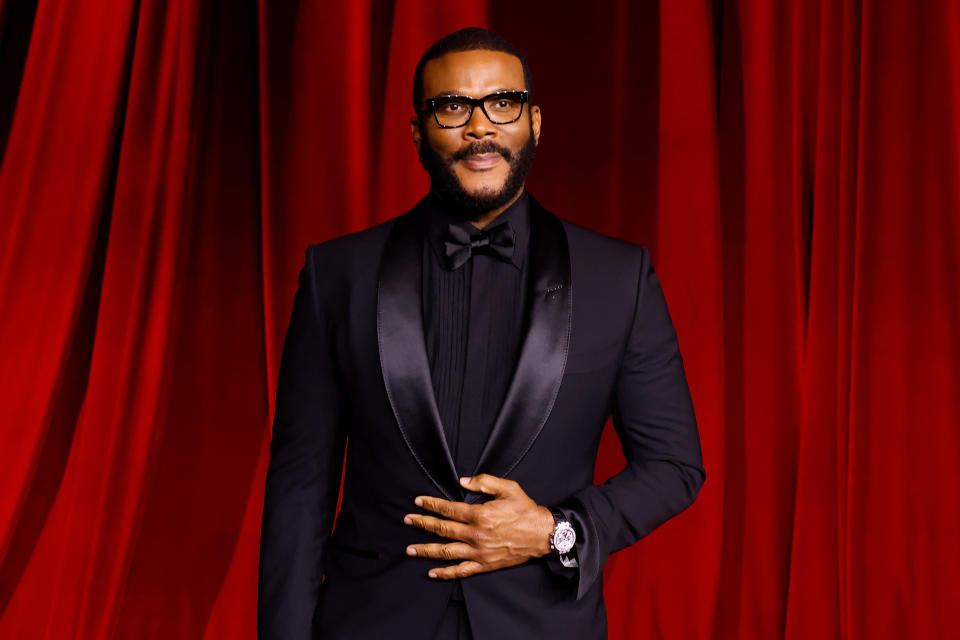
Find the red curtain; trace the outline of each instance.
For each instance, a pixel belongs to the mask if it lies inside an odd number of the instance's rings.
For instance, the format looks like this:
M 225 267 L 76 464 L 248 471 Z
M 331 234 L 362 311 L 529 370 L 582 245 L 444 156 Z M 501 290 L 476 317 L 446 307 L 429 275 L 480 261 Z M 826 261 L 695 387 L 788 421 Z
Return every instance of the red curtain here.
M 602 3 L 422 0 L 234 3 L 181 0 L 0 0 L 0 638 L 254 638 L 259 521 L 278 358 L 305 246 L 399 215 L 428 187 L 409 138 L 410 88 L 414 62 L 432 40 L 463 25 L 489 26 L 527 52 L 543 112 L 543 135 L 528 187 L 545 205 L 570 220 L 650 247 L 677 329 L 700 425 L 708 480 L 694 506 L 607 563 L 604 576 L 611 638 L 937 638 L 958 636 L 950 607 L 960 600 L 960 52 L 960 9 L 955 2 L 700 0 Z M 598 483 L 623 465 L 616 437 L 608 428 L 597 469 Z

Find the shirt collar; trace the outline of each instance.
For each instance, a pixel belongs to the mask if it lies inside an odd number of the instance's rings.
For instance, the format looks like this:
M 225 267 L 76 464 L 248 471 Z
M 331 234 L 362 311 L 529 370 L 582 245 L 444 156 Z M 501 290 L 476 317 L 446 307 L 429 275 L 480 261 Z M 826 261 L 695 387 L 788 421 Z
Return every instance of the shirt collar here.
M 487 224 L 483 229 L 479 229 L 470 222 L 451 214 L 449 207 L 431 192 L 424 200 L 427 206 L 426 227 L 431 246 L 441 265 L 445 265 L 444 239 L 448 224 L 453 223 L 468 231 L 473 237 L 508 220 L 515 234 L 515 244 L 511 262 L 518 269 L 522 268 L 527 253 L 530 228 L 529 213 L 529 199 L 525 188 L 514 203 Z

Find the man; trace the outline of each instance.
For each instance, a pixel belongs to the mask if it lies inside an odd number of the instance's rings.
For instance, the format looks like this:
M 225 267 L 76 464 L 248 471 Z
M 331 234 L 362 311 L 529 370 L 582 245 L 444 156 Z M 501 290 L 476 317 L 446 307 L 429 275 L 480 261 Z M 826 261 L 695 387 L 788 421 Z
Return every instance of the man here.
M 607 637 L 601 570 L 608 555 L 636 541 L 692 503 L 704 479 L 696 423 L 673 325 L 646 249 L 587 230 L 546 212 L 523 188 L 542 126 L 527 63 L 512 45 L 485 29 L 460 30 L 438 41 L 423 56 L 414 78 L 413 141 L 431 178 L 431 192 L 409 212 L 374 227 L 309 247 L 282 356 L 262 528 L 258 621 L 260 638 L 473 638 L 480 640 Z M 611 414 L 627 460 L 627 468 L 600 486 L 593 486 L 594 463 L 603 426 Z M 345 443 L 348 439 L 342 506 L 333 529 Z

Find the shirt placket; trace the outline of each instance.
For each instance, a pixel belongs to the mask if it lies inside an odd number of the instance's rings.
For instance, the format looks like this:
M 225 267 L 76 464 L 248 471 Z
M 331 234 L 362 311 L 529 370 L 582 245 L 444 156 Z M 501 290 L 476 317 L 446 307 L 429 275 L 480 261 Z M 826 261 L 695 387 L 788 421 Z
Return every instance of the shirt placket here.
M 486 341 L 491 321 L 489 299 L 487 292 L 491 275 L 491 258 L 483 255 L 472 256 L 472 271 L 470 279 L 467 346 L 461 401 L 459 426 L 455 457 L 457 468 L 461 476 L 472 473 L 483 445 L 484 432 L 483 425 L 484 412 L 482 404 L 485 393 L 485 378 L 488 354 Z

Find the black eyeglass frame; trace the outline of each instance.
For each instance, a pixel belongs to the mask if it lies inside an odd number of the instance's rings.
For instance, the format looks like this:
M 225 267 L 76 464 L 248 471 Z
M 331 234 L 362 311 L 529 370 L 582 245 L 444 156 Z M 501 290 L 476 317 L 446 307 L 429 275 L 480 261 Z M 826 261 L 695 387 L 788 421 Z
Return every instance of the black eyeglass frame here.
M 424 111 L 429 111 L 433 114 L 436 124 L 441 128 L 460 128 L 466 126 L 472 118 L 476 105 L 480 107 L 485 116 L 492 124 L 499 125 L 511 124 L 522 118 L 524 106 L 529 100 L 529 92 L 525 90 L 509 90 L 507 91 L 498 91 L 479 98 L 459 95 L 444 95 L 426 99 Z M 505 95 L 520 101 L 520 110 L 516 118 L 503 122 L 495 122 L 486 110 L 484 104 L 487 100 Z M 463 124 L 457 125 L 445 125 L 440 122 L 436 112 L 437 108 L 451 102 L 460 102 L 469 103 L 470 110 Z

